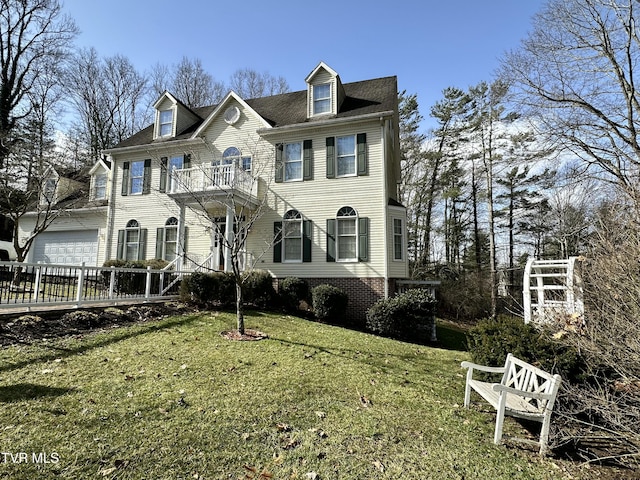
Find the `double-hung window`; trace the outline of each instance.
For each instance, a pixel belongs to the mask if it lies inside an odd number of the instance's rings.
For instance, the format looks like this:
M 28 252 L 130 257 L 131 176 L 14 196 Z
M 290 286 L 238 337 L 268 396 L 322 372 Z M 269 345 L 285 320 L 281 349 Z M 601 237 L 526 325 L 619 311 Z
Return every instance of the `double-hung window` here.
M 366 133 L 359 133 L 354 135 L 331 137 L 326 137 L 326 177 L 331 178 L 369 175 L 369 171 L 367 151 L 367 137 Z
M 291 181 L 302 180 L 303 176 L 303 147 L 302 142 L 285 144 L 284 149 L 284 181 Z
M 151 167 L 151 159 L 130 162 L 129 161 L 123 162 L 122 169 L 122 196 L 130 195 L 145 194 L 150 193 Z
M 404 259 L 404 232 L 403 223 L 401 219 L 395 218 L 393 220 L 393 238 L 394 260 L 400 261 Z
M 313 85 L 313 114 L 315 115 L 327 113 L 331 112 L 331 87 L 330 83 L 325 83 L 323 84 Z
M 184 168 L 184 156 L 180 155 L 171 157 L 168 162 L 168 178 L 169 180 L 168 191 L 172 192 L 177 189 L 178 185 L 177 186 L 178 180 L 175 171 L 180 170 Z
M 143 194 L 144 176 L 144 161 L 135 161 L 131 163 L 129 176 L 130 180 L 130 194 Z
M 163 110 L 159 112 L 159 137 L 171 136 L 173 129 L 173 110 Z
M 336 150 L 337 172 L 337 176 L 347 176 L 356 175 L 356 139 L 355 135 L 348 135 L 350 136 L 336 137 Z

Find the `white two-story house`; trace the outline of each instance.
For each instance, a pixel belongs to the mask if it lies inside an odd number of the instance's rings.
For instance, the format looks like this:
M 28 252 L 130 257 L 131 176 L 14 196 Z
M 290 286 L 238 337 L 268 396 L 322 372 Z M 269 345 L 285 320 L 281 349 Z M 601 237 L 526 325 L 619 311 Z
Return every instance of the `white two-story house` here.
M 155 102 L 155 122 L 106 152 L 108 169 L 97 168 L 91 179 L 95 185 L 97 173 L 108 172 L 108 180 L 99 179 L 108 188 L 105 225 L 98 229 L 97 265 L 109 259 L 164 259 L 181 268 L 205 267 L 215 270 L 230 270 L 235 260 L 244 269 L 268 270 L 277 281 L 289 276 L 304 278 L 313 286 L 323 283 L 333 284 L 348 292 L 351 315 L 362 317 L 371 303 L 394 292 L 396 280 L 408 278 L 406 238 L 406 210 L 397 200 L 400 167 L 398 92 L 395 76 L 343 84 L 338 73 L 322 62 L 305 79 L 305 90 L 261 98 L 243 99 L 231 91 L 220 104 L 191 110 L 167 91 Z M 242 252 L 233 251 L 240 243 Z M 238 235 L 246 241 L 235 241 Z

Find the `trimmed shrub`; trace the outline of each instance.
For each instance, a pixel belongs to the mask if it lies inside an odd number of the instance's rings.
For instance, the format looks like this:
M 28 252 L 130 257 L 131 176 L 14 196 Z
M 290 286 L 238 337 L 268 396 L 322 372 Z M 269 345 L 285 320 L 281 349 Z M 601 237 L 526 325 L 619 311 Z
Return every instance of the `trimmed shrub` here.
M 411 289 L 404 293 L 387 299 L 382 299 L 377 302 L 367 311 L 366 320 L 366 326 L 368 330 L 379 335 L 397 338 L 412 338 L 422 340 L 431 340 L 435 325 L 435 317 L 434 313 L 436 302 L 428 290 L 422 289 Z
M 312 301 L 314 313 L 317 319 L 323 321 L 334 320 L 341 320 L 345 317 L 348 303 L 348 296 L 344 291 L 337 287 L 326 284 L 322 284 L 313 288 L 312 293 Z
M 273 306 L 274 300 L 277 296 L 273 286 L 273 278 L 269 272 L 261 270 L 256 270 L 244 275 L 243 286 L 243 298 L 245 303 L 249 303 L 261 308 Z
M 144 294 L 146 282 L 146 272 L 117 272 L 115 278 L 115 291 L 119 293 L 132 294 Z M 159 270 L 168 265 L 168 262 L 158 259 L 145 260 L 147 261 L 131 260 L 108 260 L 104 262 L 103 267 L 109 267 L 139 269 L 146 269 L 148 266 L 155 270 Z M 151 291 L 158 291 L 160 278 L 159 274 L 153 274 L 151 280 Z M 102 270 L 103 281 L 108 285 L 110 281 L 111 273 L 107 270 Z
M 184 287 L 181 286 L 182 294 L 187 290 L 192 301 L 200 305 L 210 306 L 215 305 L 225 307 L 234 304 L 236 299 L 235 282 L 233 274 L 229 273 L 217 272 L 209 273 L 195 272 L 190 275 L 188 280 L 183 282 Z
M 488 319 L 482 320 L 468 332 L 467 341 L 471 357 L 475 363 L 492 366 L 503 366 L 508 352 L 549 372 L 561 374 L 564 380 L 571 381 L 580 379 L 582 362 L 578 352 L 572 347 L 558 343 L 548 336 L 543 330 L 538 330 L 532 323 L 526 324 L 522 319 L 508 316 L 499 316 L 496 320 Z
M 279 294 L 284 307 L 289 311 L 296 312 L 299 308 L 301 301 L 308 301 L 310 291 L 308 282 L 306 280 L 295 277 L 285 277 L 279 285 Z

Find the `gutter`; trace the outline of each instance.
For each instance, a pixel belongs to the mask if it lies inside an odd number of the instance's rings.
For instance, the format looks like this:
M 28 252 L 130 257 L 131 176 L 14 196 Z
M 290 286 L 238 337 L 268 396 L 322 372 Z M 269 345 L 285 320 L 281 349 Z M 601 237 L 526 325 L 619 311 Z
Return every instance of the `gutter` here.
M 394 111 L 385 111 L 374 113 L 351 117 L 332 118 L 324 120 L 315 120 L 311 122 L 301 123 L 269 128 L 261 128 L 256 131 L 261 137 L 267 137 L 280 134 L 288 133 L 315 128 L 334 127 L 345 124 L 353 125 L 355 123 L 369 121 L 373 119 L 382 119 L 387 117 L 391 117 L 394 115 Z
M 148 151 L 151 150 L 159 150 L 167 148 L 179 147 L 196 144 L 204 144 L 205 142 L 204 138 L 200 137 L 191 138 L 182 140 L 168 141 L 157 143 L 150 143 L 118 148 L 114 148 L 102 151 L 104 154 L 111 155 L 125 154 L 131 152 L 136 152 L 142 150 Z

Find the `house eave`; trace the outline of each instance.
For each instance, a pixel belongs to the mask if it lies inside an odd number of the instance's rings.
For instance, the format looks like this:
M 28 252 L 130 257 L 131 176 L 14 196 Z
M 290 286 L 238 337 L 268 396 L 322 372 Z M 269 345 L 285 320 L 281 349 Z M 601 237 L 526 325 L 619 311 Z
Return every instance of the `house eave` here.
M 115 155 L 141 151 L 156 151 L 170 148 L 188 146 L 196 144 L 197 145 L 204 144 L 205 139 L 201 137 L 197 137 L 195 138 L 191 138 L 179 140 L 153 141 L 155 142 L 150 143 L 125 147 L 108 149 L 103 151 L 104 154 L 111 155 Z
M 328 127 L 334 127 L 347 124 L 353 124 L 370 121 L 374 119 L 381 119 L 395 116 L 395 112 L 391 110 L 379 112 L 356 116 L 347 117 L 331 118 L 326 119 L 294 124 L 268 128 L 258 129 L 257 133 L 263 137 L 274 136 L 279 134 Z
M 102 205 L 100 206 L 90 207 L 72 208 L 64 209 L 63 212 L 66 213 L 76 212 L 81 213 L 92 213 L 106 211 L 109 205 Z M 45 215 L 45 211 L 29 211 L 24 214 L 25 217 L 35 217 Z M 50 211 L 52 215 L 53 214 L 60 215 L 59 210 L 54 209 Z

